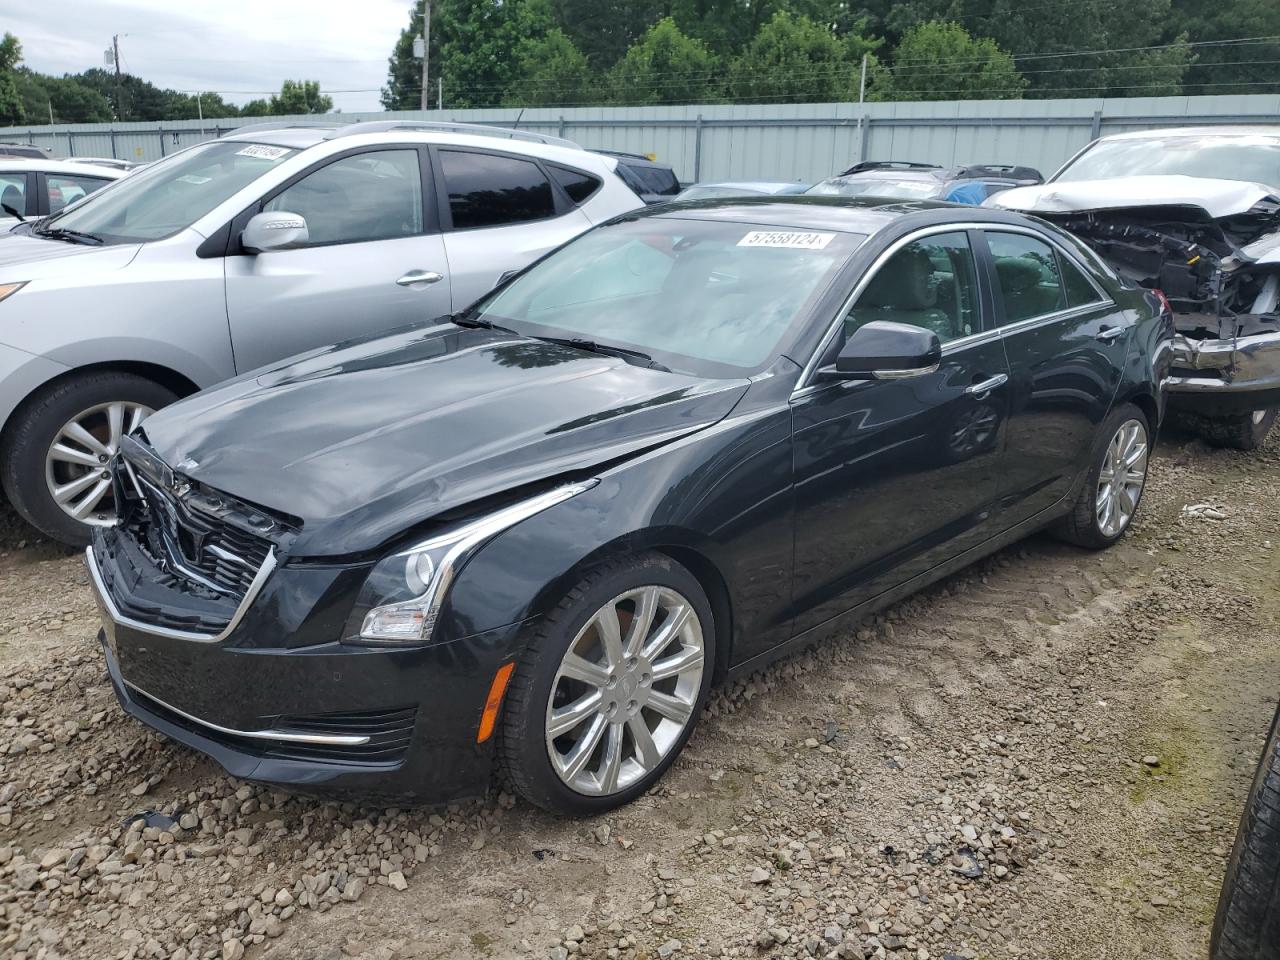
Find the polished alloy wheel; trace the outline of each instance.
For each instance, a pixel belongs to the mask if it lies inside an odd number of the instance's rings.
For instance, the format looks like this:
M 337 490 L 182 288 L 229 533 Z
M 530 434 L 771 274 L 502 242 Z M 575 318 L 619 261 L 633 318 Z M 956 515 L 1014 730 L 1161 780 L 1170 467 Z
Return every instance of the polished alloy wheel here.
M 1096 515 L 1099 529 L 1105 537 L 1116 537 L 1130 522 L 1136 510 L 1145 481 L 1148 451 L 1148 441 L 1146 427 L 1137 419 L 1129 419 L 1121 424 L 1108 446 L 1098 480 L 1096 500 Z
M 569 645 L 553 681 L 545 721 L 545 740 L 552 766 L 561 780 L 577 793 L 595 796 L 612 794 L 629 787 L 658 767 L 692 721 L 705 669 L 702 625 L 691 601 L 668 587 L 650 585 L 634 588 L 614 598 L 594 614 Z
M 80 522 L 100 526 L 109 526 L 115 522 L 116 516 L 108 464 L 119 448 L 121 439 L 136 428 L 154 409 L 139 403 L 116 401 L 96 405 L 80 412 L 59 430 L 46 455 L 45 475 L 48 489 L 54 501 L 65 514 Z

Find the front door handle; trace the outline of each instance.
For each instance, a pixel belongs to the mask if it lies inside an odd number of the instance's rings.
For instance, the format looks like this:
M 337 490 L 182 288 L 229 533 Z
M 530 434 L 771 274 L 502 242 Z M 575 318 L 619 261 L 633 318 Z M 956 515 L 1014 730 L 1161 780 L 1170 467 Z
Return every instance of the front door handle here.
M 403 286 L 410 286 L 414 284 L 433 284 L 438 282 L 444 278 L 443 275 L 437 272 L 424 270 L 411 270 L 396 280 L 397 284 Z
M 1095 335 L 1096 340 L 1106 343 L 1110 343 L 1122 335 L 1125 331 L 1125 327 L 1119 326 L 1104 329 Z
M 1008 381 L 1008 375 L 1003 373 L 999 373 L 987 379 L 971 385 L 964 390 L 966 394 L 977 398 L 982 399 L 993 390 L 1002 385 Z

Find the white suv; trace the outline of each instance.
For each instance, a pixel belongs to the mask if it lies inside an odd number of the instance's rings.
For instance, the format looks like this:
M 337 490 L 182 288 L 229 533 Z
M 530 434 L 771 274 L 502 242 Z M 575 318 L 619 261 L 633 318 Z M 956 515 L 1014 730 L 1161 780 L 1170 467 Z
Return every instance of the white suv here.
M 105 469 L 121 437 L 153 410 L 208 385 L 298 352 L 460 310 L 515 270 L 594 225 L 643 205 L 615 173 L 617 161 L 557 138 L 475 125 L 387 121 L 335 126 L 261 124 L 185 149 L 50 217 L 16 226 L 0 242 L 0 482 L 16 509 L 44 533 L 68 543 L 86 542 L 89 525 L 114 523 L 111 485 Z

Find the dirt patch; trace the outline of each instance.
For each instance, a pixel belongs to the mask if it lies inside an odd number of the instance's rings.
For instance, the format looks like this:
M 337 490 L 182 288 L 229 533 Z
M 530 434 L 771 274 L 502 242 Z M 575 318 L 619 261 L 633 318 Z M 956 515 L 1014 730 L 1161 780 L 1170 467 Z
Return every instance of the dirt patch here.
M 1141 521 L 1115 550 L 1091 555 L 1038 536 L 896 606 L 846 639 L 800 655 L 717 693 L 688 749 L 663 785 L 630 807 L 593 821 L 558 821 L 501 796 L 437 811 L 370 808 L 297 797 L 228 779 L 203 757 L 151 734 L 115 708 L 94 640 L 95 616 L 79 558 L 31 537 L 11 517 L 0 520 L 0 714 L 6 752 L 0 758 L 0 953 L 17 957 L 119 957 L 591 957 L 637 960 L 659 957 L 1140 958 L 1179 960 L 1203 957 L 1218 885 L 1248 782 L 1280 689 L 1279 447 L 1244 456 L 1175 437 L 1159 451 Z M 121 825 L 126 816 L 148 807 L 175 819 L 169 830 Z

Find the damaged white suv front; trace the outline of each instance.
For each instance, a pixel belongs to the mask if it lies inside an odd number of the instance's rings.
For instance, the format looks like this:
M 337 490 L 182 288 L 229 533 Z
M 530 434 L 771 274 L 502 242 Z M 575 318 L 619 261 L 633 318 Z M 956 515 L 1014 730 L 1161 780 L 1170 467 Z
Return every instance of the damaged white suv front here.
M 1124 275 L 1164 294 L 1173 309 L 1178 336 L 1173 373 L 1168 384 L 1170 410 L 1213 443 L 1249 450 L 1263 443 L 1280 407 L 1280 127 L 1222 127 L 1132 132 L 1098 139 L 1072 158 L 1044 185 L 1013 189 L 993 196 L 985 204 L 1030 213 L 1051 221 L 1080 237 Z

